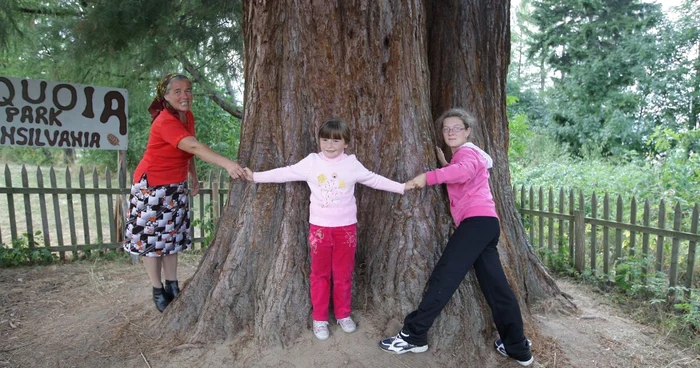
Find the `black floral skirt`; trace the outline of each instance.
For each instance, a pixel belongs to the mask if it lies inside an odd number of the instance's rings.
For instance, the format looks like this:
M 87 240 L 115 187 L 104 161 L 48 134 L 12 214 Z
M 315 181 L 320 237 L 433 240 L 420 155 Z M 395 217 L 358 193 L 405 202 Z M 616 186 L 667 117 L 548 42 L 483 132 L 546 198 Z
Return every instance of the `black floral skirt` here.
M 129 253 L 150 257 L 159 257 L 180 252 L 191 247 L 192 243 L 189 212 L 188 193 L 186 182 L 156 186 L 148 186 L 145 173 L 139 182 L 132 185 L 127 216 L 123 249 Z

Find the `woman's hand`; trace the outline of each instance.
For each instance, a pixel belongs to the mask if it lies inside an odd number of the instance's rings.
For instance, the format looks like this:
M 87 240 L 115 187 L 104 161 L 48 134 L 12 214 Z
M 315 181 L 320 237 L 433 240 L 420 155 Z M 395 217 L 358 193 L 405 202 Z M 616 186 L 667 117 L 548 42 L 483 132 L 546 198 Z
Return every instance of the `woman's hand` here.
M 245 177 L 245 173 L 244 170 L 237 162 L 228 160 L 230 161 L 224 165 L 224 167 L 232 179 L 236 179 Z

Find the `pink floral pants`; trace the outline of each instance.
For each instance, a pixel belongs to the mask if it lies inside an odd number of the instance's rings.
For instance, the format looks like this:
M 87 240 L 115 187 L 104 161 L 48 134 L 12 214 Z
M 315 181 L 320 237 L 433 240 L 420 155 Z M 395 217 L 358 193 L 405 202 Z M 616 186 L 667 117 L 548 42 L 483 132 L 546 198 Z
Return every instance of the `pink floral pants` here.
M 312 318 L 317 321 L 328 321 L 329 302 L 331 291 L 331 280 L 333 287 L 333 299 L 334 315 L 337 320 L 350 316 L 351 310 L 352 288 L 352 277 L 354 266 L 354 260 L 357 240 L 356 235 L 356 224 L 339 227 L 322 227 L 310 224 L 309 240 L 311 259 L 311 273 L 310 278 L 311 300 L 313 309 Z

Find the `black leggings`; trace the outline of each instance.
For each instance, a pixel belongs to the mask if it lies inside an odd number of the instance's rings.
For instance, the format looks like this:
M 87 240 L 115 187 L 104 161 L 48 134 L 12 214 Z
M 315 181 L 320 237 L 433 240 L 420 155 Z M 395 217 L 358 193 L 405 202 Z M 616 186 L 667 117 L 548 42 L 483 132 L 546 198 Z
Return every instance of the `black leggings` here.
M 497 248 L 500 232 L 499 220 L 494 217 L 471 217 L 462 221 L 450 238 L 428 281 L 428 288 L 418 308 L 405 317 L 403 331 L 407 336 L 404 340 L 415 345 L 427 345 L 427 332 L 459 286 L 469 270 L 473 267 L 481 289 L 492 313 L 493 320 L 509 355 L 516 357 L 522 354 L 529 354 L 526 346 L 521 313 L 518 302 L 505 276 L 499 257 Z

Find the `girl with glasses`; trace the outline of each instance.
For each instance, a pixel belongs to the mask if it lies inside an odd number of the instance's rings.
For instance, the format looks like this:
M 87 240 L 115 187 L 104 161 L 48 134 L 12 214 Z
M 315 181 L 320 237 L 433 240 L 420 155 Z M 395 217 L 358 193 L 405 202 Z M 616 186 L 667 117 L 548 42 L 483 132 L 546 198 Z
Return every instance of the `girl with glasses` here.
M 427 332 L 459 286 L 469 270 L 473 267 L 481 289 L 491 310 L 493 319 L 500 336 L 495 343 L 496 350 L 502 355 L 515 359 L 520 365 L 527 366 L 534 362 L 530 349 L 530 341 L 525 337 L 519 304 L 505 276 L 499 257 L 497 248 L 500 232 L 500 226 L 488 181 L 489 175 L 488 169 L 492 167 L 492 158 L 478 147 L 468 141 L 472 126 L 477 120 L 463 109 L 450 109 L 438 119 L 438 125 L 442 127 L 443 138 L 452 151 L 451 163 L 447 163 L 443 152 L 438 148 L 438 158 L 443 168 L 421 174 L 411 180 L 413 186 L 421 188 L 426 185 L 446 184 L 450 203 L 450 211 L 457 227 L 448 242 L 428 281 L 428 288 L 417 309 L 406 316 L 402 330 L 394 337 L 387 338 L 379 342 L 380 348 L 385 351 L 400 354 L 408 352 L 418 353 L 428 351 Z

